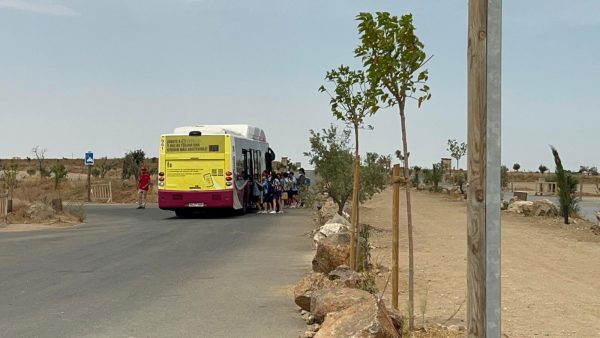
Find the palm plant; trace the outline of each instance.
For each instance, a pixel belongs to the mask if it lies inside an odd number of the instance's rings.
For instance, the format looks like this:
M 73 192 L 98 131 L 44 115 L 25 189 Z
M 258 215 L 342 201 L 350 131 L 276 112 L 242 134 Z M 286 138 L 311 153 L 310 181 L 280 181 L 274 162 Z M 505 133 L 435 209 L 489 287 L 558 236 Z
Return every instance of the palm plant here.
M 559 205 L 565 224 L 569 224 L 569 216 L 576 215 L 579 209 L 579 199 L 577 196 L 577 190 L 578 178 L 564 170 L 562 163 L 557 150 L 551 145 L 552 152 L 556 166 L 556 178 L 558 189 Z

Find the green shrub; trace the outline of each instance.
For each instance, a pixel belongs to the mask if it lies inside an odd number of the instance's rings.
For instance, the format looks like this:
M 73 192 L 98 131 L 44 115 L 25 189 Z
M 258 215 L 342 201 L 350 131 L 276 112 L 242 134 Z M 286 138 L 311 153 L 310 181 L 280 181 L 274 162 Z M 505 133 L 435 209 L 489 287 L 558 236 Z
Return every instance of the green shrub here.
M 374 274 L 373 274 L 369 271 L 365 271 L 363 274 L 363 278 L 360 282 L 358 286 L 358 289 L 369 292 L 369 293 L 373 294 L 377 294 L 378 292 L 378 288 L 376 284 L 376 279 Z
M 360 271 L 367 271 L 370 267 L 371 263 L 370 244 L 369 240 L 371 227 L 369 224 L 362 224 L 359 231 L 359 258 L 357 268 Z
M 506 188 L 508 187 L 509 179 L 508 172 L 509 170 L 507 166 L 503 165 L 501 167 L 501 186 L 502 188 Z

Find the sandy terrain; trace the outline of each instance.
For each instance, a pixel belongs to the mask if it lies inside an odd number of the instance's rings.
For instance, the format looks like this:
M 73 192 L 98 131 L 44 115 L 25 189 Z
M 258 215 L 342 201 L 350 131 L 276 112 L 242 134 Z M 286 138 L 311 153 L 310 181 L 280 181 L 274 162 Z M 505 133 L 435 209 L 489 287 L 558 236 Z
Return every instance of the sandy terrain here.
M 58 224 L 49 225 L 45 224 L 0 224 L 0 232 L 21 232 L 25 231 L 44 230 L 49 229 L 68 228 L 78 225 L 75 223 L 60 223 Z
M 514 337 L 551 336 L 600 337 L 600 236 L 594 236 L 589 229 L 590 224 L 579 220 L 578 225 L 565 226 L 557 219 L 524 217 L 503 212 L 502 227 L 502 325 L 505 336 Z M 466 288 L 466 205 L 464 201 L 451 200 L 448 196 L 426 192 L 414 192 L 413 197 L 413 207 L 415 255 L 415 305 L 416 325 L 421 323 L 420 299 L 427 299 L 426 324 L 430 326 L 445 322 L 457 308 L 463 304 L 453 320 L 446 324 L 464 324 Z M 372 252 L 373 261 L 391 267 L 391 190 L 376 196 L 361 208 L 361 223 L 366 223 L 376 227 L 371 236 L 371 243 L 376 247 Z M 400 307 L 404 311 L 407 301 L 407 249 L 404 191 L 401 192 L 400 269 Z M 386 301 L 390 304 L 390 286 L 387 290 Z M 385 277 L 380 277 L 379 283 L 385 283 Z

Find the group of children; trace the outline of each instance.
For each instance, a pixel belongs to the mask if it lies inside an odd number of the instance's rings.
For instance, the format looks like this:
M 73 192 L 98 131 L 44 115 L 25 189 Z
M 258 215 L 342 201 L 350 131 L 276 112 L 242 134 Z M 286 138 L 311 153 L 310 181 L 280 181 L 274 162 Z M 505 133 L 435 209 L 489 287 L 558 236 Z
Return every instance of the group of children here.
M 281 173 L 264 171 L 261 178 L 255 175 L 252 188 L 253 204 L 259 213 L 283 213 L 283 208 L 286 207 L 292 208 L 303 207 L 302 201 L 300 200 L 299 191 L 305 188 L 308 182 L 303 168 L 300 168 L 298 177 L 295 176 L 293 172 L 285 172 Z

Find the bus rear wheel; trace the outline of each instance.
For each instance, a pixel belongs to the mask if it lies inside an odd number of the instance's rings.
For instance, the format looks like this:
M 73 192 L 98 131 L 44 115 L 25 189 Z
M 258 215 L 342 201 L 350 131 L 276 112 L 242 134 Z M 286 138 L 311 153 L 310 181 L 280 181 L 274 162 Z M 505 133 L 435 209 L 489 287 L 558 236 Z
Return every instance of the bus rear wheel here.
M 179 209 L 174 211 L 177 217 L 181 217 L 183 218 L 188 217 L 190 216 L 190 212 L 187 210 Z

